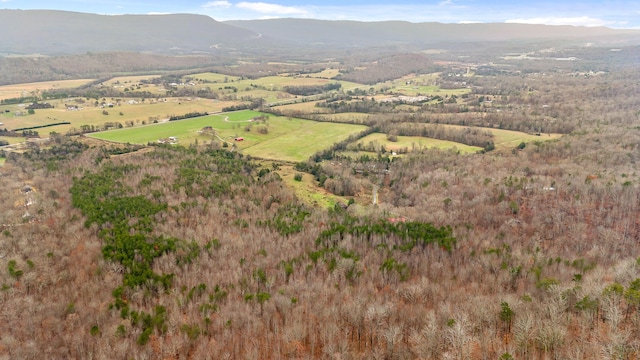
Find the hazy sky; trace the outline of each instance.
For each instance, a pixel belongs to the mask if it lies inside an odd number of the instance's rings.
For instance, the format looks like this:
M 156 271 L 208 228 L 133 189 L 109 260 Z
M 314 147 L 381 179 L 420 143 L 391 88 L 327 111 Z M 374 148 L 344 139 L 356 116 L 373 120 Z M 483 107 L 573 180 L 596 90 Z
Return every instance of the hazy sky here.
M 640 28 L 640 0 L 586 0 L 582 1 L 560 0 L 555 1 L 483 0 L 402 0 L 394 4 L 388 1 L 370 0 L 341 1 L 337 0 L 268 0 L 264 2 L 252 1 L 217 0 L 58 0 L 0 0 L 0 8 L 17 9 L 52 9 L 107 14 L 195 13 L 208 15 L 217 20 L 256 19 L 290 17 L 341 20 L 375 21 L 390 20 L 403 20 L 413 22 L 436 22 L 453 23 L 476 22 L 509 22 L 580 25 L 587 26 L 606 26 L 614 28 Z

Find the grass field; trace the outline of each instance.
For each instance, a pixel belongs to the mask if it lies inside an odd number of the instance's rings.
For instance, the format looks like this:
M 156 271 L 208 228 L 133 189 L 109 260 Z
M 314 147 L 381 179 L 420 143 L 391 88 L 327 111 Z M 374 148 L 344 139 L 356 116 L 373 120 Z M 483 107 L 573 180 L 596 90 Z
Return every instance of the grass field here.
M 300 111 L 308 114 L 315 113 L 326 113 L 331 111 L 330 109 L 321 107 L 317 107 L 316 105 L 319 101 L 310 101 L 306 102 L 302 102 L 293 104 L 284 105 L 280 105 L 273 108 L 283 111 Z
M 494 144 L 497 150 L 512 149 L 519 145 L 522 142 L 529 143 L 527 142 L 544 141 L 560 138 L 563 134 L 541 134 L 541 136 L 534 135 L 521 132 L 501 129 L 489 128 L 482 128 L 483 130 L 487 130 L 494 134 Z M 443 126 L 460 129 L 466 128 L 466 126 L 452 125 L 443 125 Z
M 3 128 L 12 129 L 69 121 L 72 125 L 62 125 L 44 128 L 38 131 L 42 134 L 47 134 L 52 131 L 64 134 L 72 128 L 78 129 L 83 125 L 92 125 L 100 127 L 106 122 L 119 122 L 124 125 L 128 121 L 132 121 L 137 126 L 142 124 L 142 122 L 149 123 L 155 118 L 160 119 L 166 119 L 174 115 L 181 115 L 193 112 L 219 112 L 225 107 L 237 104 L 237 102 L 228 102 L 205 99 L 195 99 L 190 101 L 185 99 L 171 99 L 166 102 L 155 102 L 149 99 L 142 103 L 140 98 L 135 100 L 139 103 L 131 104 L 127 102 L 131 99 L 123 99 L 118 106 L 115 98 L 106 100 L 117 104 L 112 108 L 102 108 L 91 103 L 79 104 L 72 101 L 66 103 L 62 100 L 56 100 L 49 102 L 56 107 L 49 109 L 36 110 L 34 115 L 15 116 L 16 111 L 26 113 L 25 109 L 16 105 L 0 107 L 0 122 L 4 123 Z M 72 104 L 81 107 L 80 111 L 70 111 L 65 107 Z M 3 109 L 9 109 L 10 113 L 5 113 Z M 108 115 L 104 115 L 102 111 L 107 111 Z
M 212 73 L 198 73 L 196 74 L 189 75 L 189 77 L 194 79 L 197 81 L 205 81 L 215 83 L 225 83 L 225 79 L 227 82 L 231 81 L 235 81 L 240 78 L 235 76 L 230 76 L 222 74 Z
M 292 165 L 280 165 L 280 168 L 277 172 L 280 176 L 285 184 L 295 192 L 297 198 L 309 205 L 324 208 L 333 208 L 336 203 L 348 203 L 348 199 L 333 194 L 317 186 L 315 180 L 311 174 L 303 173 L 301 182 L 294 179 L 295 174 L 299 172 L 294 169 Z
M 224 85 L 234 86 L 241 90 L 242 90 L 253 85 L 263 87 L 269 90 L 276 91 L 280 91 L 286 86 L 301 86 L 324 85 L 331 83 L 339 82 L 342 86 L 343 90 L 353 89 L 358 87 L 362 88 L 366 86 L 352 82 L 332 80 L 321 78 L 302 76 L 268 76 L 263 78 L 242 80 L 231 82 Z
M 368 119 L 371 114 L 359 113 L 338 113 L 336 114 L 332 114 L 320 115 L 320 117 L 329 121 L 341 121 L 348 122 L 361 123 Z
M 308 121 L 294 131 L 288 132 L 269 140 L 255 144 L 244 149 L 243 153 L 255 156 L 276 159 L 291 161 L 302 161 L 307 159 L 319 151 L 328 148 L 335 143 L 347 139 L 349 135 L 363 131 L 366 127 L 359 125 L 355 125 L 315 122 Z
M 138 76 L 129 76 L 115 77 L 104 82 L 103 85 L 111 86 L 118 85 L 122 85 L 127 86 L 127 85 L 140 83 L 140 81 L 146 80 L 150 80 L 155 79 L 160 77 L 160 75 L 140 75 Z
M 393 86 L 392 92 L 407 96 L 430 95 L 438 95 L 443 97 L 447 95 L 454 95 L 459 96 L 464 94 L 471 93 L 471 89 L 466 88 L 454 89 L 442 89 L 435 85 L 439 75 L 437 72 L 432 74 L 416 75 L 414 74 L 403 77 L 392 82 Z
M 145 126 L 122 129 L 90 134 L 92 137 L 111 141 L 144 144 L 157 141 L 162 138 L 177 137 L 181 144 L 189 144 L 197 141 L 210 141 L 216 139 L 210 135 L 202 135 L 197 132 L 206 126 L 212 126 L 222 138 L 233 143 L 245 154 L 266 158 L 289 161 L 302 161 L 319 151 L 329 147 L 334 143 L 346 139 L 349 135 L 364 130 L 365 126 L 324 123 L 292 118 L 270 116 L 266 125 L 258 124 L 248 121 L 262 113 L 251 111 L 240 111 Z M 264 134 L 257 131 L 258 127 L 265 127 L 269 133 Z M 234 137 L 241 137 L 245 140 L 239 142 L 233 142 Z M 246 127 L 250 127 L 250 131 L 246 131 Z
M 8 85 L 0 86 L 0 100 L 12 98 L 17 98 L 27 96 L 31 96 L 33 92 L 37 92 L 46 90 L 72 88 L 86 84 L 94 80 L 92 79 L 80 79 L 76 80 L 68 80 L 52 81 L 31 83 Z
M 10 145 L 15 144 L 23 142 L 26 140 L 24 137 L 14 137 L 0 136 L 0 140 L 7 141 Z
M 327 69 L 320 72 L 316 73 L 309 74 L 310 77 L 331 79 L 340 74 L 340 73 L 339 69 L 335 68 L 337 69 Z
M 398 142 L 393 142 L 389 141 L 386 134 L 378 133 L 371 134 L 361 139 L 357 142 L 365 146 L 372 144 L 376 149 L 381 146 L 384 146 L 387 151 L 396 151 L 407 148 L 408 152 L 430 148 L 447 149 L 457 148 L 461 153 L 475 153 L 478 151 L 482 150 L 482 148 L 467 145 L 455 142 L 422 137 L 412 136 L 398 136 Z

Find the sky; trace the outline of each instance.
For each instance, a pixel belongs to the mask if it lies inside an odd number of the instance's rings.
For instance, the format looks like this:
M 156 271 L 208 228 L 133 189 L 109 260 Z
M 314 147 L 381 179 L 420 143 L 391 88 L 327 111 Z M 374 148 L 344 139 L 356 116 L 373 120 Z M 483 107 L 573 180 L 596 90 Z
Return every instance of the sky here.
M 615 28 L 640 29 L 640 0 L 541 0 L 498 0 L 400 0 L 394 3 L 377 0 L 275 0 L 253 1 L 215 0 L 53 0 L 0 0 L 0 9 L 42 9 L 63 10 L 113 15 L 126 14 L 147 14 L 190 13 L 207 15 L 218 21 L 278 18 L 305 18 L 331 20 L 380 21 L 391 20 L 400 20 L 414 22 L 470 23 L 477 22 L 511 22 L 556 25 L 603 26 Z

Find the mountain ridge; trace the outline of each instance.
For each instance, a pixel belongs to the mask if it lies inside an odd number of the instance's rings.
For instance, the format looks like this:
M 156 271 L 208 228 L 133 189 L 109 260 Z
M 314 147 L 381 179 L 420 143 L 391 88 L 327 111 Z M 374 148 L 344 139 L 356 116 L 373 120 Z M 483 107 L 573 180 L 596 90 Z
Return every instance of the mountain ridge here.
M 343 49 L 394 46 L 410 49 L 429 47 L 436 44 L 511 41 L 529 42 L 550 40 L 597 43 L 640 43 L 640 30 L 624 30 L 601 27 L 586 27 L 493 23 L 452 24 L 440 23 L 413 23 L 399 20 L 376 22 L 284 18 L 280 19 L 219 21 L 205 15 L 192 14 L 142 15 L 104 15 L 54 10 L 0 10 L 0 33 L 4 35 L 0 47 L 0 54 L 33 54 L 56 55 L 120 51 L 143 52 L 162 54 L 204 54 L 263 53 L 303 49 Z
M 216 45 L 227 44 L 231 46 L 256 39 L 256 33 L 221 23 L 205 15 L 183 14 L 153 15 L 103 15 L 51 10 L 0 10 L 0 33 L 5 34 L 6 40 L 0 43 L 0 52 L 20 54 L 40 53 L 53 55 L 92 52 L 124 51 L 166 53 L 184 51 L 189 53 L 199 51 L 217 53 Z

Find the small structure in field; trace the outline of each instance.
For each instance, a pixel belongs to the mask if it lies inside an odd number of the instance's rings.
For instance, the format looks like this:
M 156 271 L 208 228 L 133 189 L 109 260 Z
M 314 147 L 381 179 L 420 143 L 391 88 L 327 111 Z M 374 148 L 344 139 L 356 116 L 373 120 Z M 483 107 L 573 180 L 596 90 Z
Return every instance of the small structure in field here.
M 162 138 L 158 140 L 158 143 L 163 144 L 169 144 L 173 145 L 178 143 L 179 141 L 177 137 L 173 136 L 172 137 L 166 138 Z

